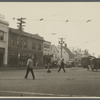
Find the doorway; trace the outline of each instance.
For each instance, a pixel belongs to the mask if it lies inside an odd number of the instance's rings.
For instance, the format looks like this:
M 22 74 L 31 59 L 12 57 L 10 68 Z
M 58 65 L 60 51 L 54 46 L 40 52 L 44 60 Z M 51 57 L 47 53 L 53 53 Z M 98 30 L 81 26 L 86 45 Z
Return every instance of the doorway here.
M 0 53 L 0 67 L 2 67 L 3 63 L 3 53 Z

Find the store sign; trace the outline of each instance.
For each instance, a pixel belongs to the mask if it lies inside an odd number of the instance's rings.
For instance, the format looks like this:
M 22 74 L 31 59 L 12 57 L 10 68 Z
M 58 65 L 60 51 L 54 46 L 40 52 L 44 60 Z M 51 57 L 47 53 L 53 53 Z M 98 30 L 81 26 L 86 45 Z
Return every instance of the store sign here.
M 5 20 L 5 15 L 0 14 L 0 20 Z

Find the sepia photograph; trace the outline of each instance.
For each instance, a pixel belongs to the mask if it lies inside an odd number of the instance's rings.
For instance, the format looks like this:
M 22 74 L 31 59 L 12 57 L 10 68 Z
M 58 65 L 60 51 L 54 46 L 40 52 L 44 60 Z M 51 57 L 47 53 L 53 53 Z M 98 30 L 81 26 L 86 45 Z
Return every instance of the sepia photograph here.
M 20 97 L 43 98 L 89 98 L 87 97 L 94 98 L 99 98 L 100 96 L 100 43 L 100 2 L 0 2 L 0 98 L 4 97 L 6 98 L 11 97 L 22 98 Z

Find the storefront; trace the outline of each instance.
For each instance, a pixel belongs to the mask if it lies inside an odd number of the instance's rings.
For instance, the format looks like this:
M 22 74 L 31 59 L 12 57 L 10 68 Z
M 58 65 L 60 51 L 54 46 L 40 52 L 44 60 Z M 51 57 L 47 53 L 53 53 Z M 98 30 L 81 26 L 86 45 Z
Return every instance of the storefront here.
M 4 66 L 3 65 L 3 62 L 5 49 L 4 48 L 0 48 L 0 67 Z

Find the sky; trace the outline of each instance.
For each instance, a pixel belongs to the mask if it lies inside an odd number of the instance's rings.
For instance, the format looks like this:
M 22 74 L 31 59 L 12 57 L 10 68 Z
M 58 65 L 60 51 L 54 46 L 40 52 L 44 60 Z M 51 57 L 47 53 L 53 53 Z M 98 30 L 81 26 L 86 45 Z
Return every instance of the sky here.
M 100 14 L 100 2 L 0 2 L 0 14 L 5 16 L 5 20 L 9 22 L 9 27 L 16 28 L 17 28 L 17 18 L 22 18 L 20 17 L 26 18 L 25 22 L 26 22 L 24 29 L 25 32 L 28 32 L 34 34 L 38 34 L 43 37 L 46 41 L 50 41 L 52 45 L 53 44 L 58 45 L 59 38 L 64 38 L 65 43 L 67 43 L 68 48 L 72 49 L 73 48 L 80 48 L 83 50 L 87 49 L 89 52 L 89 53 L 93 55 L 94 54 L 97 58 L 99 54 L 100 55 Z M 41 21 L 39 20 L 43 18 L 43 20 Z

